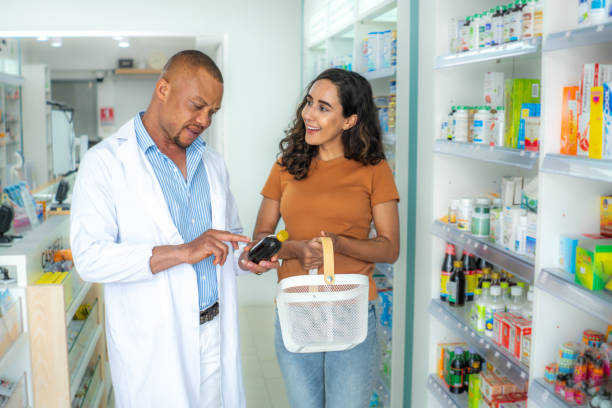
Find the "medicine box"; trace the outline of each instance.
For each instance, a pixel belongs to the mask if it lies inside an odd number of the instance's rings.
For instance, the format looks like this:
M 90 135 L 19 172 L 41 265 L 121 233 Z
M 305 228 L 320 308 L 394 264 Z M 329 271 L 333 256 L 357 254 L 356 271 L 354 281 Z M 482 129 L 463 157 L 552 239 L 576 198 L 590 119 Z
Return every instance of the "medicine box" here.
M 498 106 L 503 106 L 504 102 L 504 72 L 486 72 L 484 78 L 484 101 L 486 105 L 495 108 Z
M 603 154 L 603 86 L 596 86 L 591 89 L 590 123 L 589 150 L 589 158 L 594 159 L 601 159 Z
M 576 252 L 576 266 L 575 281 L 590 290 L 596 291 L 604 288 L 612 276 L 612 239 L 594 239 L 588 238 L 579 240 Z
M 506 128 L 505 141 L 505 146 L 512 148 L 519 148 L 519 132 L 522 104 L 540 104 L 540 81 L 537 79 L 507 79 L 505 82 L 504 96 L 505 104 L 505 124 Z
M 519 127 L 518 148 L 530 151 L 538 151 L 539 147 L 540 112 L 540 104 L 530 103 L 524 103 L 521 107 L 521 114 Z
M 612 159 L 612 82 L 606 82 L 603 86 L 603 132 L 602 136 L 603 140 L 603 147 L 602 158 L 607 159 Z
M 567 272 L 573 275 L 575 274 L 576 266 L 576 250 L 580 236 L 568 235 L 561 235 L 559 238 L 559 266 Z
M 579 87 L 577 86 L 563 87 L 562 115 L 561 136 L 561 146 L 560 153 L 567 155 L 576 155 L 577 151 L 578 114 L 578 109 Z
M 510 335 L 509 344 L 510 346 L 509 351 L 520 361 L 523 354 L 523 346 L 524 348 L 523 338 L 531 335 L 532 325 L 530 321 L 525 319 L 521 317 L 516 317 L 510 321 Z M 529 354 L 528 350 L 526 354 Z

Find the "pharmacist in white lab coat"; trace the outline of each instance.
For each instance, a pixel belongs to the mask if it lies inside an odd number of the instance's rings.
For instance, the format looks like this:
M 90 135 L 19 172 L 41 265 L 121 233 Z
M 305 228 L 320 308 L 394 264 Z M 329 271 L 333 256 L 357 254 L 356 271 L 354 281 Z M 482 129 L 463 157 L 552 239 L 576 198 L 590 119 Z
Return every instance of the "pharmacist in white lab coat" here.
M 184 51 L 170 58 L 157 83 L 148 110 L 122 126 L 118 132 L 88 152 L 81 164 L 73 195 L 71 214 L 71 245 L 77 271 L 85 281 L 104 283 L 107 341 L 113 386 L 118 407 L 245 407 L 238 337 L 236 275 L 242 269 L 260 273 L 278 265 L 272 262 L 255 265 L 244 260 L 246 254 L 238 249 L 238 242 L 249 242 L 248 238 L 243 236 L 236 205 L 230 190 L 227 172 L 222 157 L 206 146 L 199 136 L 211 123 L 213 115 L 220 107 L 223 89 L 221 73 L 211 59 L 197 51 Z M 210 280 L 197 266 L 209 262 Z M 210 299 L 218 301 L 203 308 L 203 299 Z M 193 234 L 199 224 L 201 231 L 186 240 L 185 235 Z

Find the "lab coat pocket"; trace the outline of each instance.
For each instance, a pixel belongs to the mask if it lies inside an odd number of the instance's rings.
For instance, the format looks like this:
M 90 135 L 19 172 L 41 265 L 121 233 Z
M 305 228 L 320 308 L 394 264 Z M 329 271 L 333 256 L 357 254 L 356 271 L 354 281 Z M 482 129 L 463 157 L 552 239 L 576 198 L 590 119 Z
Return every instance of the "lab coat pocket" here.
M 121 299 L 122 307 L 120 313 L 127 317 L 131 315 L 140 317 L 137 319 L 128 319 L 131 327 L 125 328 L 137 336 L 148 335 L 153 336 L 170 325 L 170 312 L 171 306 L 167 301 L 169 297 L 167 293 L 168 288 L 166 272 L 160 272 L 154 276 L 152 280 L 129 283 L 121 283 L 121 290 L 122 294 Z

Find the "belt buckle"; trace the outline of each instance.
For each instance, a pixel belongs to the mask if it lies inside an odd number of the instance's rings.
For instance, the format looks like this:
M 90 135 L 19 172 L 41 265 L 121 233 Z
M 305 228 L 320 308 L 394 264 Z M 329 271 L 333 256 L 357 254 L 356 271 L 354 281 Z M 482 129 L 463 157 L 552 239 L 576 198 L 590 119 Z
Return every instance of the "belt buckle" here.
M 215 303 L 206 309 L 202 311 L 200 311 L 200 325 L 212 320 L 218 315 L 219 311 L 219 306 L 218 302 L 215 302 Z

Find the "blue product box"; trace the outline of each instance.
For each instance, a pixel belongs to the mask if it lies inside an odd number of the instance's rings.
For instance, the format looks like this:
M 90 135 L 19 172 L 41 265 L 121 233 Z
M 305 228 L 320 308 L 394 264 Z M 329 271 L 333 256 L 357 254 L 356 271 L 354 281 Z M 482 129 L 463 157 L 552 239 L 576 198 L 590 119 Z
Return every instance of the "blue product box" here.
M 580 236 L 576 236 L 562 235 L 559 241 L 560 246 L 559 249 L 559 265 L 568 273 L 575 275 L 576 267 L 576 250 Z

